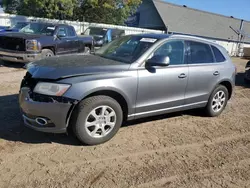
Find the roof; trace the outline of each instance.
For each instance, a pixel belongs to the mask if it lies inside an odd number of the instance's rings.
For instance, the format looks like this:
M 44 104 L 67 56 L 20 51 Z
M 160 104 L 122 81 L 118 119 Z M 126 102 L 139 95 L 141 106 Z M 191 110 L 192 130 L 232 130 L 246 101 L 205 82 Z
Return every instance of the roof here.
M 241 24 L 241 20 L 234 18 L 208 12 L 186 7 L 181 6 L 159 0 L 152 0 L 153 3 L 165 25 L 168 29 L 168 31 L 176 33 L 182 33 L 199 36 L 210 37 L 218 39 L 229 40 L 238 40 L 238 36 L 230 27 L 235 29 L 239 29 Z M 250 33 L 247 29 L 246 32 Z

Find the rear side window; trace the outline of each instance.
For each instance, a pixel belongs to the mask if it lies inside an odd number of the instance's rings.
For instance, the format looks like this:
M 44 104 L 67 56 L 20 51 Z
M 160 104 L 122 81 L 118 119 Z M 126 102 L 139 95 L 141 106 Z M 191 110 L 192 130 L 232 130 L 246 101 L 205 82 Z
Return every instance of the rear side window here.
M 75 32 L 73 27 L 68 27 L 68 34 L 70 37 L 75 36 Z
M 226 59 L 220 51 L 219 49 L 213 46 L 212 45 L 212 49 L 216 59 L 216 62 L 222 62 L 226 61 Z
M 189 57 L 188 63 L 191 64 L 198 64 L 209 63 L 213 63 L 214 61 L 214 59 L 210 46 L 206 44 L 198 42 L 189 41 L 188 43 L 189 43 L 188 51 Z

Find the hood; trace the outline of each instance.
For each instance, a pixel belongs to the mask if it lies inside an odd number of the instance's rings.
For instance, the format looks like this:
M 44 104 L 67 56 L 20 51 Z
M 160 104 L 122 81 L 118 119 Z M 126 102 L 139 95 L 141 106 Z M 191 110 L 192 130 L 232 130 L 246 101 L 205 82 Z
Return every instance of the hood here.
M 0 34 L 0 36 L 9 37 L 17 38 L 28 39 L 35 39 L 40 38 L 43 36 L 35 34 L 31 34 L 16 32 L 5 32 L 7 33 Z
M 125 71 L 129 69 L 130 65 L 125 63 L 108 59 L 95 55 L 70 55 L 66 56 L 54 57 L 41 60 L 27 65 L 28 70 L 32 75 L 33 78 L 46 79 L 53 79 L 53 80 L 72 77 L 79 76 L 98 74 L 118 72 Z

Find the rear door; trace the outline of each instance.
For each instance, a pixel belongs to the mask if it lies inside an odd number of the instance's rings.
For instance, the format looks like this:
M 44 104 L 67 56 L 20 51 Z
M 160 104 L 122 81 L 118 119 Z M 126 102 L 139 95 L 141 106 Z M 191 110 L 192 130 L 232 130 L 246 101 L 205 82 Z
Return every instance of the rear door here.
M 221 69 L 223 68 L 223 64 L 217 63 L 214 57 L 211 46 L 205 43 L 198 42 L 194 41 L 186 41 L 187 45 L 188 62 L 189 70 L 189 76 L 188 83 L 185 96 L 185 105 L 192 104 L 206 104 L 213 89 L 220 79 L 221 75 Z

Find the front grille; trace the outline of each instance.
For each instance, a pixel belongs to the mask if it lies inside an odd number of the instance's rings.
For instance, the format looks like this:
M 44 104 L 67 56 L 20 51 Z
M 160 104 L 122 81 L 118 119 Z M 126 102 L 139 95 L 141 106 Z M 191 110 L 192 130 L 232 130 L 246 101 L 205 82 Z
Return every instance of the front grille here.
M 0 36 L 0 48 L 10 50 L 21 51 L 25 51 L 25 39 L 12 37 L 2 36 Z
M 21 83 L 21 88 L 23 87 L 27 87 L 31 89 L 33 92 L 33 90 L 38 82 L 39 81 L 31 77 L 33 76 L 28 72 L 27 72 L 23 79 Z

